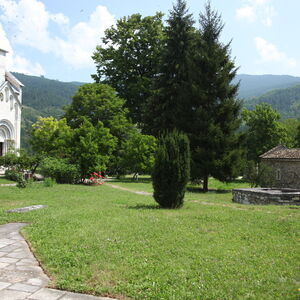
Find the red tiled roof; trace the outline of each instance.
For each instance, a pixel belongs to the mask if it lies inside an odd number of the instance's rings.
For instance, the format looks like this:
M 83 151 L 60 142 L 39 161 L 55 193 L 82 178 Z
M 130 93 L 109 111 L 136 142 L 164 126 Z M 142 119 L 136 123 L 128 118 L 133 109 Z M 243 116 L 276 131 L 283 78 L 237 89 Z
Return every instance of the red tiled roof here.
M 296 148 L 290 149 L 283 145 L 278 145 L 264 154 L 260 155 L 260 158 L 265 159 L 287 159 L 300 160 L 300 148 Z

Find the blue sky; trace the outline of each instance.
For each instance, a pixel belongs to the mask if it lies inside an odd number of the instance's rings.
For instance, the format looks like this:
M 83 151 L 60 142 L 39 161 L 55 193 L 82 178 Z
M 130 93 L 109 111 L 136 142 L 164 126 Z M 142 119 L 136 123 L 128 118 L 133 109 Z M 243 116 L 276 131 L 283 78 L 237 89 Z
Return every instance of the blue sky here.
M 11 70 L 66 81 L 91 81 L 90 74 L 95 73 L 94 63 L 90 58 L 97 44 L 101 43 L 101 38 L 105 29 L 113 25 L 118 18 L 139 12 L 143 15 L 153 15 L 157 11 L 161 11 L 167 15 L 174 1 L 169 0 L 37 0 L 0 0 L 0 48 L 4 48 L 9 51 L 7 67 Z M 232 55 L 235 59 L 236 65 L 240 67 L 239 73 L 254 74 L 286 74 L 300 77 L 300 40 L 297 35 L 300 27 L 300 0 L 211 0 L 212 6 L 220 12 L 225 25 L 222 36 L 222 41 L 227 42 L 231 40 Z M 187 0 L 188 5 L 196 20 L 204 6 L 205 0 Z

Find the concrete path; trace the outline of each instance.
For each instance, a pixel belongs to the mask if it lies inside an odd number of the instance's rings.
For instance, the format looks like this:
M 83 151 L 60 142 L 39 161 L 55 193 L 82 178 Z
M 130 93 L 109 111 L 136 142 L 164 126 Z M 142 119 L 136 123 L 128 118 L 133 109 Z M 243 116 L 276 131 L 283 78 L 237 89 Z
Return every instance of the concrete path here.
M 42 300 L 112 300 L 111 298 L 101 297 L 97 297 L 89 295 L 81 294 L 46 288 L 49 279 L 40 266 L 30 250 L 24 238 L 20 235 L 19 230 L 27 224 L 23 223 L 12 223 L 0 226 L 0 300 L 17 300 L 21 299 Z

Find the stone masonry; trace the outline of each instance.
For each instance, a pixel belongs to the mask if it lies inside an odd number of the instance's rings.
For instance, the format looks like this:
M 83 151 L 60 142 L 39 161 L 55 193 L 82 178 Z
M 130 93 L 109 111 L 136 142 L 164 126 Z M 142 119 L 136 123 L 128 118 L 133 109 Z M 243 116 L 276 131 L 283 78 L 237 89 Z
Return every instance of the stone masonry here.
M 242 189 L 235 189 L 232 191 L 233 197 L 233 202 L 245 204 L 260 204 L 267 205 L 265 204 L 286 205 L 300 205 L 300 190 L 284 189 L 279 189 L 257 188 L 244 188 Z

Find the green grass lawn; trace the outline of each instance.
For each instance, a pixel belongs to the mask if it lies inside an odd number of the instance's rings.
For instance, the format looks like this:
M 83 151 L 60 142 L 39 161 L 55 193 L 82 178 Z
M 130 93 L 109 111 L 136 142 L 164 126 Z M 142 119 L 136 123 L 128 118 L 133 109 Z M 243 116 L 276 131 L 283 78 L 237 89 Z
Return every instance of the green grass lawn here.
M 3 177 L 0 177 L 0 185 L 3 184 L 10 184 L 15 183 L 17 182 L 13 181 L 7 179 Z
M 131 176 L 126 176 L 125 178 L 119 179 L 112 178 L 112 183 L 132 190 L 136 190 L 149 192 L 153 192 L 152 184 L 150 176 L 145 175 L 140 177 L 138 181 L 133 181 Z M 226 191 L 231 192 L 232 189 L 237 188 L 249 188 L 250 184 L 241 180 L 237 180 L 233 182 L 227 183 L 220 182 L 219 180 L 210 177 L 209 182 L 209 190 L 213 191 L 222 192 Z M 202 185 L 198 185 L 190 183 L 187 187 L 188 191 L 193 192 L 198 192 L 202 190 Z
M 295 207 L 263 206 L 249 206 L 232 203 L 230 193 L 204 193 L 187 192 L 184 207 L 179 210 L 159 209 L 151 197 L 118 190 L 105 185 L 101 186 L 86 186 L 56 185 L 50 189 L 41 185 L 34 185 L 26 190 L 15 187 L 0 187 L 0 223 L 23 221 L 31 224 L 22 230 L 40 261 L 52 280 L 51 287 L 100 295 L 114 296 L 121 299 L 294 299 L 299 299 L 299 210 Z M 5 210 L 34 204 L 47 204 L 49 208 L 22 214 L 7 214 Z M 134 183 L 136 190 L 142 190 L 151 183 Z

